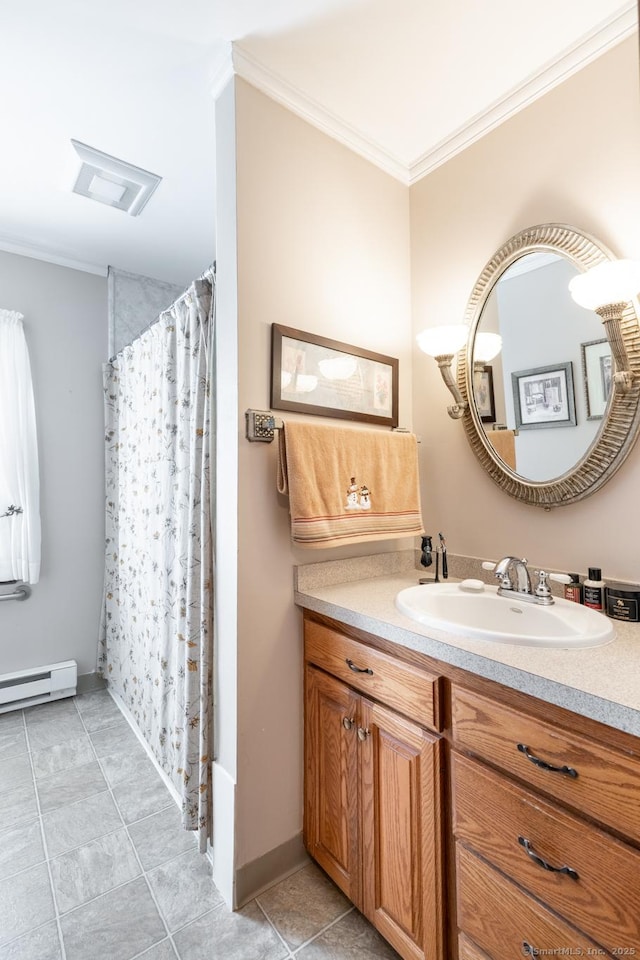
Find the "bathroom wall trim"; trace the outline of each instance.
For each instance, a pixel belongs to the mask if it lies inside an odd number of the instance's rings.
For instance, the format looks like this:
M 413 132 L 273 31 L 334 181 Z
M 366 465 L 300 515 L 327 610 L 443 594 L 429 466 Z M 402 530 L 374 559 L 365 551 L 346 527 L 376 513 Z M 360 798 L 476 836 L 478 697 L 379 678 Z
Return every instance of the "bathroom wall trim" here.
M 393 155 L 347 122 L 328 111 L 298 88 L 270 70 L 235 42 L 232 46 L 232 71 L 312 125 L 408 186 L 414 183 L 464 150 L 513 115 L 523 109 L 632 34 L 637 29 L 638 17 L 636 0 L 627 0 L 626 4 L 567 50 L 490 107 L 474 117 L 451 135 L 421 156 L 412 160 Z M 225 62 L 212 90 L 214 97 L 221 88 L 221 82 L 229 77 L 229 67 Z
M 235 890 L 236 907 L 239 908 L 257 896 L 266 889 L 289 876 L 307 864 L 311 862 L 303 844 L 302 831 L 274 849 L 238 869 L 236 873 Z
M 104 277 L 107 277 L 107 266 L 81 261 L 69 256 L 65 256 L 49 248 L 40 246 L 15 238 L 0 236 L 0 250 L 29 258 L 51 263 L 57 265 Z
M 410 165 L 408 173 L 408 183 L 413 184 L 469 147 L 502 123 L 541 97 L 634 33 L 638 25 L 636 0 L 629 0 L 624 8 L 606 20 L 597 28 L 577 42 L 561 56 L 550 62 L 538 72 L 516 87 L 507 95 L 472 119 L 452 135 L 441 142 Z

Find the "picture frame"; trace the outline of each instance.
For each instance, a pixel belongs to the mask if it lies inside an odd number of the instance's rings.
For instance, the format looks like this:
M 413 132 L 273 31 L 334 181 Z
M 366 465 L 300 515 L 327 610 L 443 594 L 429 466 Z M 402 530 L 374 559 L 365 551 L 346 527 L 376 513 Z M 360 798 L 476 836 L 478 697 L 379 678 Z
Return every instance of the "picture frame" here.
M 516 429 L 523 430 L 577 426 L 576 416 L 572 364 L 570 361 L 552 365 L 512 372 L 512 383 Z
M 496 419 L 495 408 L 495 399 L 493 381 L 493 370 L 491 365 L 479 365 L 474 367 L 473 379 L 475 404 L 480 420 L 484 423 L 495 423 Z
M 587 413 L 587 420 L 601 419 L 604 415 L 611 391 L 613 376 L 613 361 L 609 341 L 605 338 L 581 343 L 581 355 Z
M 271 407 L 275 409 L 384 425 L 395 428 L 398 424 L 398 359 L 307 332 L 274 323 L 272 328 Z

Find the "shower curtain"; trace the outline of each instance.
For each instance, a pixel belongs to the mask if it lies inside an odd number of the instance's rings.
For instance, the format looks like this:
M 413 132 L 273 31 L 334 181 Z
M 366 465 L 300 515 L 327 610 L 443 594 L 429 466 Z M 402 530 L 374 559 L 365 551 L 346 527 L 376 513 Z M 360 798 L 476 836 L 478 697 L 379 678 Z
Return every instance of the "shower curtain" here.
M 41 550 L 41 537 L 38 448 L 33 390 L 29 355 L 23 325 L 23 315 L 16 311 L 0 309 L 0 581 L 19 580 L 33 584 L 39 581 Z
M 181 795 L 184 829 L 198 830 L 202 851 L 210 834 L 212 714 L 212 645 L 213 565 L 210 492 L 210 351 L 215 313 L 215 274 L 200 278 L 132 344 L 123 350 L 104 367 L 106 438 L 106 525 L 105 586 L 98 669 L 132 714 L 159 763 Z

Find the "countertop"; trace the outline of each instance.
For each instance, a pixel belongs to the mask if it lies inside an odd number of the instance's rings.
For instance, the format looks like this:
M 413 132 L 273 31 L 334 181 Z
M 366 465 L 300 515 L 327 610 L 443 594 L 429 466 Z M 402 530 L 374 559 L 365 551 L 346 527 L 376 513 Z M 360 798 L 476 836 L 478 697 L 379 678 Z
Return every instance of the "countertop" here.
M 399 612 L 394 605 L 395 595 L 402 589 L 416 584 L 420 575 L 416 569 L 322 585 L 321 578 L 297 577 L 294 595 L 297 605 L 327 616 L 476 675 L 487 678 L 640 737 L 640 624 L 612 621 L 617 635 L 612 642 L 599 647 L 571 650 L 506 645 L 492 641 L 467 639 L 420 625 Z

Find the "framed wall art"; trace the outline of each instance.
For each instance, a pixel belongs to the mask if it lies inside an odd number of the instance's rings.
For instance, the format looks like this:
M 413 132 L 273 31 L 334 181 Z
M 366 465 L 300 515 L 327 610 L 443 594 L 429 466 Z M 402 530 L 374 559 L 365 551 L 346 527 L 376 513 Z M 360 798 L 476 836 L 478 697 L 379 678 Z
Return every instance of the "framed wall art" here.
M 272 325 L 271 408 L 357 421 L 381 424 L 393 427 L 398 425 L 398 360 L 351 345 L 278 324 Z
M 512 373 L 512 383 L 516 429 L 522 430 L 570 426 L 576 426 L 576 419 L 572 367 L 571 361 Z
M 582 364 L 587 410 L 587 419 L 591 420 L 603 418 L 611 390 L 613 370 L 613 363 L 609 341 L 605 339 L 581 343 Z
M 493 381 L 493 371 L 491 365 L 486 365 L 479 367 L 474 367 L 474 372 L 473 376 L 474 384 L 474 397 L 478 414 L 482 422 L 487 423 L 495 423 L 496 419 L 495 410 L 495 401 Z

